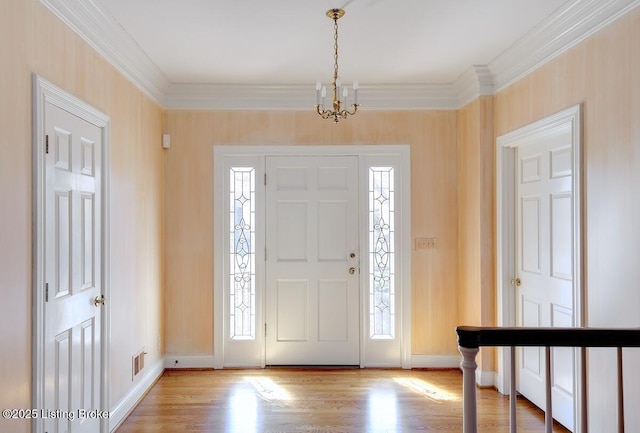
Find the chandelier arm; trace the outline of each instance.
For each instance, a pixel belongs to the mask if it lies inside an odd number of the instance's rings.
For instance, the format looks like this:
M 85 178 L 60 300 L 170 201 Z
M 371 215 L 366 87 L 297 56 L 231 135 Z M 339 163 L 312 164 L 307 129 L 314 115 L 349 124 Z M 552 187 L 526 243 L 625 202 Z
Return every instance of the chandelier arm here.
M 337 112 L 337 113 L 341 118 L 345 119 L 348 117 L 347 116 L 356 114 L 359 104 L 354 104 L 350 107 L 354 108 L 350 111 L 347 109 L 343 109 Z
M 333 113 L 331 110 L 323 109 L 325 108 L 318 104 L 315 105 L 318 114 L 324 119 L 327 119 L 333 115 Z
M 336 112 L 331 110 L 322 109 L 318 109 L 318 113 L 321 117 L 323 119 L 328 119 L 332 118 L 336 116 Z
M 348 115 L 352 115 L 356 114 L 359 104 L 353 104 L 352 106 L 353 110 L 352 111 L 346 110 L 348 109 L 343 110 L 343 112 Z M 346 119 L 346 115 L 344 116 Z

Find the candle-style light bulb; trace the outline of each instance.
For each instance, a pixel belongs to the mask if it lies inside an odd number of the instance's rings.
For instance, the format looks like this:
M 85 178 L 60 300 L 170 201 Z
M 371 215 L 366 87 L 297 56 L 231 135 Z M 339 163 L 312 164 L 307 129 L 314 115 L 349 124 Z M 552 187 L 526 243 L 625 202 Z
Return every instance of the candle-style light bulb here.
M 357 104 L 358 102 L 358 91 L 359 85 L 358 81 L 354 81 L 353 85 L 354 93 L 354 103 Z
M 316 84 L 316 104 L 319 105 L 320 103 L 320 96 L 321 88 L 322 86 L 320 81 L 319 80 Z

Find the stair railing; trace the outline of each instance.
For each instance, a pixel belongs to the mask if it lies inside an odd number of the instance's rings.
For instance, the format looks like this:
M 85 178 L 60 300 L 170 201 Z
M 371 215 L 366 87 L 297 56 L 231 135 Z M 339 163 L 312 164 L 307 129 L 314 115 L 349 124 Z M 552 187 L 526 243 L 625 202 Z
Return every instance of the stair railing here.
M 545 347 L 546 372 L 545 405 L 545 433 L 552 433 L 553 424 L 551 390 L 551 347 L 580 347 L 583 364 L 586 359 L 586 347 L 617 347 L 618 385 L 618 433 L 624 433 L 624 403 L 622 352 L 622 347 L 640 347 L 640 329 L 582 328 L 544 328 L 482 327 L 460 326 L 456 328 L 459 348 L 462 358 L 461 367 L 463 371 L 463 433 L 477 433 L 477 413 L 475 371 L 477 367 L 476 356 L 481 346 L 511 347 L 510 378 L 510 433 L 516 433 L 516 389 L 515 348 L 527 346 Z M 586 374 L 581 374 L 582 382 L 580 400 L 582 411 L 584 431 L 581 433 L 587 433 L 587 409 Z

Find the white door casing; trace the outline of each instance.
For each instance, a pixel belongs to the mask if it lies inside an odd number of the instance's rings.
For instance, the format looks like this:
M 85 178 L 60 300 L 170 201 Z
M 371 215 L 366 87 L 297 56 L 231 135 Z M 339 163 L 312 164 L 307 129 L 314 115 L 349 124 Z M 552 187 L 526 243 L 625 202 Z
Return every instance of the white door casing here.
M 265 160 L 269 157 L 341 157 L 348 156 L 357 158 L 359 175 L 357 180 L 359 201 L 358 208 L 359 217 L 358 252 L 361 273 L 358 277 L 359 296 L 360 366 L 394 366 L 411 368 L 411 336 L 410 279 L 411 260 L 409 146 L 214 146 L 214 354 L 212 362 L 213 368 L 234 367 L 264 367 L 266 363 L 266 342 L 264 334 L 266 311 L 265 288 L 266 275 L 265 248 L 265 233 L 271 229 L 264 225 L 266 187 L 261 184 L 265 173 Z M 396 314 L 395 319 L 396 339 L 369 339 L 368 326 L 368 262 L 366 255 L 369 247 L 366 231 L 368 212 L 365 206 L 368 188 L 367 170 L 369 166 L 389 166 L 396 167 L 396 230 L 395 237 L 396 259 Z M 233 168 L 254 167 L 257 181 L 255 199 L 256 216 L 255 229 L 263 234 L 255 238 L 256 264 L 255 268 L 256 288 L 255 298 L 256 304 L 255 315 L 259 331 L 255 333 L 255 338 L 231 338 L 229 315 L 230 306 L 229 287 L 229 269 L 231 265 L 229 239 L 229 169 Z
M 283 156 L 266 158 L 267 185 L 266 190 L 266 243 L 267 248 L 266 267 L 266 365 L 359 365 L 359 286 L 360 272 L 358 196 L 358 158 L 354 156 L 330 156 L 288 157 Z
M 582 267 L 581 144 L 581 106 L 575 106 L 497 138 L 497 276 L 498 326 L 519 326 L 523 324 L 533 326 L 584 326 L 583 311 Z M 583 396 L 584 390 L 579 379 L 582 369 L 581 359 L 573 349 L 559 350 L 553 349 L 552 361 L 559 374 L 553 395 L 555 414 L 572 412 L 571 419 L 564 418 L 562 422 L 580 431 L 584 423 Z M 511 362 L 508 348 L 498 349 L 498 365 L 497 384 L 499 392 L 508 394 L 510 384 L 509 371 Z M 543 283 L 543 287 L 552 287 L 553 291 L 539 296 L 527 289 L 540 283 L 531 281 L 531 275 L 540 277 L 545 269 L 552 281 Z M 527 362 L 528 369 L 524 369 L 525 386 L 532 369 L 538 365 L 537 349 L 531 349 L 519 362 Z M 563 140 L 564 144 L 553 150 L 533 151 L 535 143 Z M 526 190 L 540 183 L 534 179 L 550 176 L 552 181 L 542 191 Z M 520 277 L 522 290 L 517 290 L 510 282 L 516 277 Z M 562 191 L 546 191 L 555 183 Z M 568 404 L 566 397 L 570 395 L 577 396 Z M 521 271 L 525 269 L 535 268 L 539 271 Z M 559 402 L 565 409 L 555 408 Z M 562 289 L 556 290 L 557 281 Z M 538 300 L 546 298 L 542 305 Z
M 34 250 L 34 407 L 39 410 L 38 419 L 34 420 L 34 431 L 85 432 L 107 431 L 107 420 L 99 416 L 97 411 L 104 412 L 107 400 L 105 346 L 107 340 L 103 304 L 94 302 L 107 294 L 106 192 L 108 133 L 108 117 L 38 77 L 34 77 L 35 113 L 34 120 L 34 236 L 36 243 Z

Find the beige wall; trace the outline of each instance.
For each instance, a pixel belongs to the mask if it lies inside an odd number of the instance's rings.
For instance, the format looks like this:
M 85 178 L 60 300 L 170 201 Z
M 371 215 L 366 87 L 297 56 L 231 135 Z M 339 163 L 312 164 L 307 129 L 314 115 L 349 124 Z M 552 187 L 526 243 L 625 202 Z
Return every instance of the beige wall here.
M 495 262 L 495 143 L 493 132 L 493 96 L 482 96 L 457 111 L 458 127 L 458 215 L 457 219 L 459 248 L 458 253 L 458 300 L 458 323 L 462 325 L 485 326 L 495 326 L 496 315 Z M 494 349 L 484 347 L 477 359 L 479 369 L 485 371 L 494 371 Z
M 640 197 L 638 193 L 640 182 L 640 7 L 631 13 L 495 96 L 495 128 L 497 136 L 576 104 L 583 105 L 584 137 L 583 141 L 585 234 L 584 252 L 587 324 L 591 326 L 640 327 L 640 265 Z M 590 398 L 589 405 L 590 431 L 610 431 L 615 424 L 615 351 L 602 349 L 590 351 Z M 640 401 L 640 352 L 630 349 L 625 359 L 626 367 L 625 389 L 627 424 L 634 431 L 640 423 L 640 413 L 636 410 Z
M 171 134 L 172 146 L 166 155 L 165 198 L 167 204 L 165 233 L 167 270 L 166 275 L 166 341 L 168 354 L 213 354 L 213 277 L 212 273 L 213 253 L 212 227 L 213 211 L 213 146 L 218 145 L 262 145 L 409 144 L 411 148 L 412 214 L 412 237 L 438 237 L 438 249 L 413 252 L 412 322 L 412 353 L 417 354 L 456 354 L 457 350 L 454 328 L 457 323 L 457 262 L 458 248 L 456 219 L 458 202 L 457 195 L 457 171 L 456 116 L 454 111 L 405 112 L 363 112 L 337 125 L 321 119 L 310 110 L 305 112 L 262 112 L 170 111 L 165 114 L 165 132 Z
M 148 353 L 148 366 L 160 359 L 157 340 L 162 333 L 162 259 L 163 156 L 160 144 L 163 111 L 129 82 L 36 0 L 0 0 L 0 139 L 0 193 L 3 198 L 0 214 L 0 363 L 0 408 L 31 408 L 31 242 L 32 192 L 31 111 L 32 107 L 31 74 L 36 73 L 111 116 L 111 287 L 112 331 L 110 389 L 112 407 L 131 389 L 131 356 L 144 345 Z M 29 423 L 0 419 L 0 431 L 29 432 Z

